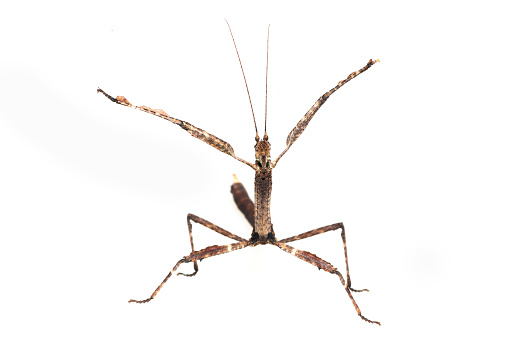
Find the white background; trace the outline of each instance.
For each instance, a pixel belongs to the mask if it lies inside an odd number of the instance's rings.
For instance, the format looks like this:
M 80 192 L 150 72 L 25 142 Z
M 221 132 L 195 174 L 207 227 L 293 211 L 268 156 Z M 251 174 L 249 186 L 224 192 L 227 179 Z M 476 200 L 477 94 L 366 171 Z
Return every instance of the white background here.
M 0 11 L 0 221 L 1 225 L 0 334 L 1 338 L 162 338 L 357 337 L 361 338 L 500 337 L 508 336 L 508 249 L 510 169 L 508 16 L 502 1 L 358 2 L 354 5 L 338 2 L 209 2 L 155 1 L 19 2 L 3 2 Z M 188 121 L 231 143 L 238 156 L 253 162 L 254 131 L 242 77 L 224 17 L 231 23 L 248 79 L 259 127 L 263 130 L 265 56 L 267 25 L 271 23 L 268 128 L 274 158 L 283 150 L 287 134 L 319 96 L 374 57 L 382 61 L 332 96 L 273 172 L 272 220 L 279 239 L 342 220 L 346 226 L 353 288 L 369 288 L 371 292 L 354 295 L 365 317 L 383 322 L 381 327 L 360 320 L 338 279 L 271 246 L 248 249 L 203 261 L 196 278 L 172 277 L 153 302 L 143 305 L 127 304 L 128 298 L 146 299 L 178 260 L 190 251 L 185 217 L 190 211 L 246 238 L 251 233 L 248 225 L 236 208 L 229 193 L 233 172 L 253 191 L 253 171 L 163 120 L 112 103 L 96 93 L 98 85 L 113 96 L 122 95 L 135 104 L 164 109 L 169 115 Z M 294 243 L 345 270 L 339 231 Z M 194 232 L 197 248 L 232 242 L 197 225 Z M 192 271 L 191 265 L 182 265 L 182 271 Z

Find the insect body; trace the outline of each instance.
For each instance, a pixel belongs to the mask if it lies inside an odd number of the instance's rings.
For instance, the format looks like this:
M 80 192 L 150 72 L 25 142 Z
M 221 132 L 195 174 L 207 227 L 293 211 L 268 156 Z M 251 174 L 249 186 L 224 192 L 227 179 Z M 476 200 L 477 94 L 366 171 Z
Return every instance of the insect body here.
M 245 239 L 193 214 L 188 214 L 187 221 L 192 252 L 179 261 L 152 294 L 149 298 L 142 300 L 129 300 L 129 302 L 146 303 L 153 299 L 165 283 L 177 270 L 182 263 L 194 263 L 194 272 L 190 274 L 178 273 L 178 275 L 193 276 L 199 271 L 197 261 L 247 247 L 268 244 L 276 246 L 282 250 L 325 271 L 338 276 L 353 304 L 357 313 L 363 320 L 380 325 L 379 322 L 370 320 L 363 316 L 351 293 L 365 291 L 353 289 L 351 285 L 347 255 L 345 231 L 343 223 L 338 223 L 318 228 L 286 239 L 278 240 L 274 231 L 270 213 L 270 204 L 272 184 L 272 171 L 282 157 L 303 132 L 315 114 L 330 96 L 346 83 L 365 71 L 379 60 L 370 60 L 367 64 L 359 70 L 350 74 L 346 79 L 341 81 L 334 87 L 320 97 L 297 124 L 287 137 L 286 147 L 280 155 L 273 161 L 270 154 L 271 148 L 266 130 L 262 138 L 259 137 L 252 107 L 256 134 L 255 139 L 255 162 L 251 163 L 236 156 L 231 145 L 217 137 L 187 122 L 171 117 L 162 110 L 141 106 L 132 105 L 127 99 L 121 96 L 114 98 L 99 88 L 97 90 L 113 102 L 147 112 L 176 124 L 194 137 L 203 141 L 224 153 L 249 166 L 255 170 L 255 192 L 254 203 L 249 197 L 244 187 L 236 178 L 231 190 L 237 205 L 251 224 L 253 229 L 250 239 Z M 340 272 L 328 262 L 311 253 L 292 247 L 288 243 L 341 228 L 341 234 L 343 242 L 346 267 L 346 281 Z M 200 224 L 218 233 L 236 241 L 232 244 L 220 246 L 216 245 L 195 251 L 192 233 L 192 222 Z M 244 77 L 244 73 L 233 35 L 230 31 L 241 67 Z M 266 96 L 266 124 L 267 126 L 267 94 Z M 266 67 L 266 94 L 267 92 L 267 65 Z M 248 87 L 244 79 L 249 97 Z

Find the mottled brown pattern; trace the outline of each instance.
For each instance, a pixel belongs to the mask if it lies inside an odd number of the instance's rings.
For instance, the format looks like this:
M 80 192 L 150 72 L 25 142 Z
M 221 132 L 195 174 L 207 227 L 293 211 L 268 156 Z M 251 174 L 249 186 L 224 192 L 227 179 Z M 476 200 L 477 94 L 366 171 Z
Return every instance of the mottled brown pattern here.
M 255 220 L 254 229 L 252 233 L 252 239 L 256 240 L 257 238 L 262 243 L 275 239 L 273 228 L 271 221 L 270 208 L 272 185 L 272 166 L 270 153 L 271 147 L 266 133 L 261 141 L 256 138 L 255 153 L 255 194 L 254 198 L 255 210 Z
M 281 243 L 287 243 L 308 238 L 317 235 L 330 231 L 335 231 L 333 230 L 341 229 L 341 235 L 343 243 L 346 270 L 347 280 L 347 287 L 352 291 L 357 292 L 370 291 L 367 289 L 353 289 L 351 286 L 351 282 L 349 268 L 347 250 L 345 231 L 345 227 L 344 227 L 343 223 L 336 223 L 334 224 L 318 228 L 295 236 L 280 240 L 278 241 Z
M 187 219 L 189 225 L 190 233 L 191 231 L 191 221 L 198 223 L 224 236 L 232 239 L 238 241 L 245 241 L 247 240 L 230 232 L 208 221 L 193 214 L 188 214 Z
M 248 221 L 253 228 L 254 226 L 254 220 L 255 216 L 254 211 L 255 209 L 253 201 L 250 198 L 243 184 L 239 182 L 234 182 L 231 187 L 231 192 L 233 196 L 235 202 L 238 207 Z
M 300 240 L 317 235 L 330 231 L 336 230 L 340 228 L 344 224 L 340 223 L 330 225 L 315 229 L 295 236 L 280 240 L 278 241 L 282 243 L 287 243 L 295 241 Z
M 247 240 L 232 233 L 206 220 L 195 215 L 191 213 L 187 215 L 187 221 L 192 253 L 195 251 L 192 232 L 192 221 L 199 224 L 204 226 L 224 236 L 241 242 L 246 242 Z M 178 273 L 178 275 L 182 275 L 184 276 L 191 277 L 196 275 L 198 271 L 198 265 L 197 261 L 194 261 L 194 272 L 189 274 L 185 273 Z
M 236 156 L 232 147 L 229 143 L 187 122 L 171 117 L 161 109 L 155 109 L 145 106 L 138 106 L 132 105 L 124 96 L 118 96 L 114 98 L 98 87 L 97 92 L 104 95 L 113 102 L 122 105 L 143 111 L 154 115 L 169 121 L 177 125 L 194 137 L 210 145 L 220 151 L 229 155 L 253 168 L 254 166 L 248 162 Z
M 300 250 L 281 242 L 277 242 L 275 245 L 284 251 L 293 255 L 300 259 L 305 261 L 327 272 L 333 273 L 337 270 L 329 263 L 313 254 L 312 253 Z
M 123 105 L 129 106 L 133 106 L 131 104 L 125 97 L 121 96 L 117 96 L 116 101 L 117 99 L 117 102 Z M 104 94 L 104 93 L 102 90 L 101 92 Z M 99 88 L 98 91 L 100 90 Z
M 272 186 L 272 174 L 270 170 L 266 172 L 257 171 L 255 177 L 255 219 L 254 232 L 258 234 L 258 236 L 264 239 L 267 239 L 270 233 L 273 233 L 270 211 L 270 205 Z
M 215 245 L 207 247 L 201 250 L 192 252 L 192 253 L 184 258 L 185 262 L 190 262 L 198 260 L 202 260 L 210 257 L 241 249 L 246 247 L 251 244 L 247 240 L 235 243 L 228 245 L 223 245 L 221 246 Z
M 99 88 L 96 90 L 113 102 L 149 113 L 169 121 L 177 125 L 194 137 L 201 140 L 224 153 L 249 166 L 255 170 L 255 196 L 253 202 L 249 197 L 243 185 L 237 181 L 231 186 L 231 191 L 238 207 L 253 227 L 251 238 L 247 240 L 232 233 L 204 219 L 192 214 L 188 214 L 187 219 L 191 250 L 190 254 L 177 262 L 173 268 L 148 299 L 140 300 L 129 300 L 129 302 L 146 303 L 155 298 L 158 293 L 166 282 L 177 270 L 182 263 L 194 263 L 194 272 L 190 274 L 178 273 L 178 275 L 193 276 L 198 272 L 198 261 L 247 247 L 269 244 L 276 246 L 282 250 L 324 271 L 338 276 L 357 313 L 363 320 L 380 325 L 380 322 L 372 321 L 363 316 L 353 297 L 351 292 L 369 291 L 352 289 L 348 262 L 345 229 L 343 223 L 338 223 L 318 228 L 280 241 L 276 239 L 271 220 L 270 208 L 272 185 L 272 171 L 277 163 L 304 131 L 315 114 L 328 98 L 343 85 L 365 71 L 378 61 L 370 60 L 365 67 L 349 75 L 346 79 L 341 81 L 333 88 L 321 96 L 298 123 L 288 136 L 285 150 L 272 163 L 270 152 L 271 148 L 266 131 L 261 141 L 256 127 L 255 163 L 253 164 L 237 157 L 231 145 L 217 137 L 187 122 L 171 117 L 161 109 L 155 109 L 145 106 L 134 106 L 123 96 L 112 97 Z M 341 273 L 330 263 L 309 252 L 294 248 L 286 243 L 304 239 L 341 228 L 344 251 L 347 282 L 343 277 Z M 197 223 L 235 241 L 235 243 L 221 246 L 213 245 L 197 251 L 194 247 L 192 228 L 192 222 Z M 266 66 L 266 105 L 267 103 L 267 64 Z M 246 88 L 249 96 L 248 86 L 245 79 Z M 242 68 L 237 47 L 236 51 Z M 255 123 L 254 113 L 252 109 L 253 118 Z
M 203 249 L 198 251 L 194 251 L 189 255 L 178 261 L 174 267 L 152 294 L 149 298 L 143 300 L 139 300 L 131 299 L 127 302 L 132 303 L 146 303 L 154 299 L 164 285 L 182 263 L 196 262 L 198 260 L 202 260 L 214 256 L 219 255 L 233 251 L 241 249 L 250 245 L 249 241 L 243 241 L 232 244 L 220 246 L 215 245 L 207 247 Z
M 341 273 L 329 263 L 313 254 L 309 252 L 299 250 L 284 243 L 280 242 L 277 242 L 273 244 L 278 247 L 284 251 L 293 255 L 296 257 L 313 265 L 324 271 L 334 274 L 338 276 L 352 303 L 358 315 L 364 320 L 370 323 L 381 325 L 380 322 L 370 320 L 362 315 L 361 311 L 352 295 L 351 291 L 360 292 L 357 290 L 352 289 L 348 283 L 344 279 Z
M 359 70 L 352 73 L 344 80 L 340 81 L 337 85 L 327 92 L 321 96 L 309 110 L 305 115 L 297 124 L 292 131 L 288 135 L 286 143 L 286 147 L 282 153 L 278 157 L 274 162 L 273 168 L 280 159 L 288 150 L 295 141 L 296 141 L 306 128 L 311 120 L 319 109 L 326 101 L 331 95 L 346 83 L 365 71 L 367 70 L 373 65 L 380 61 L 378 60 L 374 61 L 370 59 L 366 66 L 365 66 Z

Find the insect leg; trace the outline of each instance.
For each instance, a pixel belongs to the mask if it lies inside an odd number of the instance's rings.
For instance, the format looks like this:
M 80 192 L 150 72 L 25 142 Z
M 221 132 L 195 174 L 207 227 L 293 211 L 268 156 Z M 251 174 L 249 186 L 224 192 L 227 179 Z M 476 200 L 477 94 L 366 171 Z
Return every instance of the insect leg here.
M 199 224 L 204 226 L 218 233 L 227 237 L 241 242 L 246 240 L 206 220 L 195 215 L 191 213 L 187 215 L 187 221 L 188 227 L 191 246 L 192 252 L 195 251 L 194 247 L 192 231 L 192 221 Z M 186 276 L 191 277 L 196 275 L 198 271 L 198 265 L 196 260 L 193 261 L 194 265 L 194 272 L 190 274 L 182 273 L 178 273 L 178 275 L 182 275 Z
M 294 241 L 300 240 L 317 235 L 330 231 L 340 229 L 342 230 L 341 234 L 343 242 L 345 261 L 346 266 L 347 286 L 351 291 L 355 292 L 370 291 L 367 289 L 363 289 L 359 290 L 351 288 L 351 281 L 350 277 L 348 259 L 346 243 L 345 228 L 343 223 L 336 223 L 334 224 L 318 228 L 295 236 L 278 241 L 284 243 L 288 243 Z
M 252 164 L 236 156 L 232 147 L 229 143 L 217 137 L 212 134 L 185 121 L 175 118 L 169 116 L 166 112 L 161 109 L 155 109 L 145 106 L 137 106 L 130 103 L 125 97 L 121 96 L 114 97 L 106 93 L 102 89 L 98 88 L 96 93 L 101 93 L 112 102 L 146 112 L 169 121 L 177 125 L 194 137 L 206 143 L 220 151 L 227 154 L 251 167 L 255 170 L 255 165 Z
M 330 231 L 336 230 L 344 226 L 343 225 L 342 223 L 337 223 L 335 224 L 326 226 L 315 229 L 298 235 L 281 240 L 279 240 L 279 242 L 286 243 L 304 239 Z
M 341 81 L 334 87 L 330 90 L 322 95 L 309 110 L 289 134 L 287 138 L 286 147 L 283 152 L 279 155 L 273 163 L 274 168 L 280 159 L 289 149 L 292 145 L 299 137 L 304 131 L 308 125 L 311 120 L 320 108 L 332 94 L 345 84 L 368 69 L 373 65 L 380 61 L 370 59 L 368 63 L 364 67 L 357 71 L 353 72 L 345 79 Z
M 354 306 L 357 313 L 362 319 L 370 323 L 374 323 L 380 325 L 380 322 L 370 320 L 362 315 L 360 309 L 354 299 L 351 293 L 351 290 L 344 279 L 341 273 L 329 263 L 313 254 L 305 251 L 299 250 L 284 243 L 278 241 L 272 244 L 276 246 L 282 250 L 288 253 L 325 271 L 338 276 Z
M 210 257 L 219 255 L 244 248 L 250 245 L 249 241 L 244 240 L 233 244 L 218 246 L 216 245 L 207 247 L 203 249 L 198 251 L 194 251 L 187 256 L 177 262 L 176 264 L 161 283 L 152 294 L 149 298 L 142 300 L 135 300 L 133 299 L 129 300 L 129 303 L 133 302 L 138 303 L 146 303 L 150 301 L 155 298 L 158 293 L 166 282 L 174 273 L 182 263 L 196 262 L 198 260 L 202 260 Z

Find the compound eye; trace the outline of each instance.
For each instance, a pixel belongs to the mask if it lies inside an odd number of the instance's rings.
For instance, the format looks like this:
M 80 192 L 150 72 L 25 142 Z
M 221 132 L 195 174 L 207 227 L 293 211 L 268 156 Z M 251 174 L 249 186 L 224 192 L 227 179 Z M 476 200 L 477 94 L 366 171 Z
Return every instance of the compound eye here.
M 266 162 L 266 168 L 269 168 L 270 166 L 270 162 L 268 159 Z
M 260 161 L 258 160 L 256 160 L 256 166 L 260 168 L 262 167 L 262 165 Z

